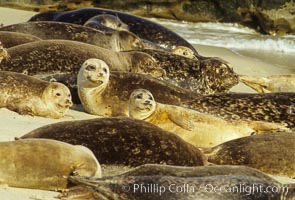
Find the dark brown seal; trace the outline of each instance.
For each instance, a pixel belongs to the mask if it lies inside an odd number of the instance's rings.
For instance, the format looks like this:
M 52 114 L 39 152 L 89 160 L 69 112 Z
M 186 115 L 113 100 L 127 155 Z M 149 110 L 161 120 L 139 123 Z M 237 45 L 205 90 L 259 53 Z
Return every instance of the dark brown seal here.
M 286 176 L 291 178 L 295 178 L 295 133 L 293 132 L 286 133 L 272 133 L 252 136 L 241 138 L 226 142 L 222 144 L 206 150 L 205 151 L 208 157 L 208 161 L 215 164 L 224 165 L 224 164 L 231 165 L 242 165 L 252 167 L 267 173 L 274 175 L 282 176 Z
M 39 41 L 42 40 L 42 39 L 32 35 L 28 34 L 14 32 L 4 31 L 0 31 L 0 40 L 2 44 L 5 48 L 8 48 L 19 45 L 31 42 Z
M 112 164 L 121 165 L 136 166 L 148 163 L 168 164 L 172 165 L 193 166 L 198 166 L 206 164 L 204 163 L 203 156 L 199 150 L 191 145 L 185 142 L 177 136 L 167 132 L 151 124 L 139 120 L 135 120 L 128 118 L 96 118 L 98 119 L 62 122 L 42 127 L 35 130 L 21 137 L 22 138 L 46 138 L 58 140 L 72 144 L 85 146 L 91 149 L 101 164 L 105 164 L 112 165 Z

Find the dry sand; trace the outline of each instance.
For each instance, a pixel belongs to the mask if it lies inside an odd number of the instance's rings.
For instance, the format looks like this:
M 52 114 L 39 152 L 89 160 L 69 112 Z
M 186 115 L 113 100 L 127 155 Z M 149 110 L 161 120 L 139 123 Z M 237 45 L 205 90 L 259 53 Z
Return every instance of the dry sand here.
M 0 111 L 0 141 L 10 141 L 14 139 L 14 137 L 19 137 L 28 132 L 36 128 L 52 123 L 68 120 L 75 120 L 91 118 L 95 118 L 97 116 L 90 115 L 78 110 L 70 110 L 67 117 L 59 120 L 49 119 L 38 117 L 26 116 L 22 116 L 16 113 L 3 108 Z M 271 65 L 248 57 L 242 57 L 227 49 L 200 45 L 196 46 L 201 55 L 208 56 L 218 56 L 230 62 L 236 72 L 241 74 L 264 75 L 271 75 L 275 71 L 271 71 L 272 67 Z M 7 200 L 30 200 L 34 199 L 41 200 L 51 200 L 59 194 L 55 192 L 15 188 L 9 187 L 4 185 L 0 185 L 0 199 Z M 34 12 L 16 10 L 0 7 L 0 24 L 2 23 L 6 25 L 27 21 L 31 16 L 35 14 Z M 248 92 L 252 92 L 254 91 L 242 85 L 234 87 L 232 91 Z M 295 182 L 294 180 L 285 178 L 279 178 L 283 183 Z M 255 68 L 259 65 L 260 69 Z

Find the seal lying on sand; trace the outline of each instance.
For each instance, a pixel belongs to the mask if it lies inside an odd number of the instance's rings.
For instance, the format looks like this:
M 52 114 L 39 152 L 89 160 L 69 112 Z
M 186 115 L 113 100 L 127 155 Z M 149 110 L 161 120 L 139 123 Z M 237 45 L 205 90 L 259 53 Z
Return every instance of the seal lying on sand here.
M 176 46 L 185 46 L 189 48 L 193 51 L 195 55 L 199 55 L 192 45 L 180 36 L 174 32 L 157 23 L 148 20 L 140 17 L 125 13 L 112 10 L 103 9 L 97 8 L 84 8 L 76 10 L 63 12 L 59 13 L 55 12 L 48 12 L 37 14 L 28 21 L 56 21 L 72 23 L 83 25 L 84 23 L 92 17 L 103 14 L 108 14 L 116 16 L 123 22 L 128 25 L 130 31 L 138 36 L 143 39 L 145 39 L 158 44 L 168 49 L 172 49 Z
M 295 74 L 291 74 L 287 75 L 276 75 L 270 76 L 266 78 L 265 77 L 245 76 L 247 75 L 240 76 L 240 80 L 246 85 L 250 87 L 260 93 L 280 92 L 291 92 L 295 93 Z
M 156 103 L 152 94 L 148 91 L 144 89 L 137 89 L 130 95 L 129 106 L 129 116 L 138 119 L 154 124 L 165 130 L 176 134 L 186 141 L 198 147 L 211 147 L 229 140 L 251 135 L 254 133 L 261 133 L 267 131 L 275 131 L 288 130 L 284 125 L 255 121 L 243 121 L 231 122 L 209 115 L 192 110 L 177 106 Z
M 32 35 L 28 34 L 14 32 L 4 31 L 0 31 L 0 40 L 5 48 L 8 48 L 22 44 L 28 43 L 31 42 L 38 41 L 42 40 L 42 39 Z
M 232 67 L 225 61 L 219 58 L 212 57 L 200 60 L 186 58 L 182 56 L 173 54 L 169 52 L 147 49 L 139 50 L 152 56 L 158 63 L 159 67 L 163 68 L 166 72 L 166 76 L 163 76 L 164 80 L 168 81 L 180 87 L 184 88 L 189 89 L 197 93 L 202 94 L 222 93 L 226 92 L 235 85 L 239 83 L 238 75 L 234 72 Z
M 60 118 L 64 116 L 66 111 L 72 106 L 71 95 L 69 89 L 64 85 L 60 83 L 50 83 L 22 74 L 12 72 L 8 72 L 0 71 L 0 107 L 5 107 L 13 111 L 23 114 L 46 117 L 51 118 Z
M 65 189 L 68 183 L 64 176 L 76 174 L 83 176 L 101 176 L 101 169 L 99 164 L 93 154 L 88 148 L 81 146 L 75 146 L 58 141 L 45 139 L 28 139 L 24 140 L 21 140 L 9 142 L 0 142 L 0 183 L 15 187 L 51 190 L 58 190 Z
M 182 106 L 199 111 L 199 112 L 211 114 L 228 120 L 248 120 L 273 122 L 282 123 L 287 123 L 289 128 L 295 128 L 295 93 L 275 93 L 261 94 L 239 93 L 230 93 L 228 94 L 213 94 L 204 96 L 200 96 L 193 100 L 193 101 L 182 104 Z
M 120 165 L 136 166 L 148 163 L 168 164 L 172 165 L 191 166 L 197 166 L 204 165 L 205 161 L 202 154 L 198 149 L 187 143 L 177 136 L 167 132 L 153 125 L 140 120 L 136 120 L 129 118 L 96 118 L 98 119 L 62 122 L 41 127 L 21 137 L 22 139 L 31 138 L 45 138 L 58 140 L 77 145 L 83 145 L 91 149 L 101 164 L 113 165 L 111 164 Z
M 117 51 L 140 49 L 143 47 L 140 38 L 132 33 L 125 31 L 115 31 L 112 33 L 104 33 L 100 31 L 91 28 L 73 24 L 68 23 L 56 22 L 25 22 L 23 23 L 15 24 L 7 26 L 0 28 L 0 31 L 4 31 L 19 32 L 27 34 L 31 34 L 45 40 L 50 39 L 57 39 L 78 41 L 86 43 L 95 45 L 101 47 L 112 50 Z
M 73 183 L 83 187 L 85 191 L 80 187 L 75 187 L 68 192 L 64 193 L 59 197 L 63 200 L 72 199 L 72 197 L 77 197 L 73 199 L 82 199 L 95 200 L 101 199 L 116 200 L 152 200 L 156 199 L 161 200 L 203 200 L 207 199 L 214 200 L 222 200 L 237 199 L 241 200 L 284 199 L 294 199 L 294 188 L 287 188 L 288 185 L 284 185 L 249 176 L 230 175 L 224 175 L 204 177 L 186 177 L 164 176 L 156 176 L 158 175 L 148 176 L 143 175 L 141 176 L 116 176 L 96 179 L 76 176 L 76 177 L 71 176 L 67 179 Z M 278 189 L 274 192 L 269 188 L 275 188 Z
M 266 173 L 279 176 L 286 176 L 291 178 L 295 178 L 295 132 L 289 133 L 275 133 L 265 134 L 241 138 L 227 142 L 209 149 L 204 150 L 208 157 L 208 161 L 215 164 L 228 165 L 242 165 L 252 167 L 260 170 Z
M 90 58 L 98 58 L 103 60 L 107 63 L 111 70 L 126 71 L 140 73 L 146 73 L 152 76 L 159 77 L 166 73 L 164 70 L 157 66 L 156 62 L 150 55 L 140 52 L 116 52 L 92 45 L 74 41 L 60 40 L 44 40 L 42 41 L 29 43 L 10 48 L 8 50 L 8 54 L 12 57 L 8 61 L 4 60 L 0 65 L 0 70 L 7 71 L 13 71 L 22 73 L 26 72 L 30 75 L 51 73 L 65 73 L 69 72 L 76 75 L 84 61 Z
M 118 16 L 111 15 L 107 14 L 102 14 L 93 17 L 87 20 L 84 24 L 84 26 L 89 27 L 105 32 L 112 32 L 115 30 L 122 30 L 129 31 L 128 25 L 124 23 L 120 20 Z
M 194 98 L 194 94 L 188 90 L 177 87 L 167 82 L 156 79 L 147 75 L 122 72 L 109 71 L 109 68 L 104 61 L 97 59 L 88 59 L 83 64 L 78 74 L 77 83 L 79 97 L 84 108 L 87 112 L 95 115 L 108 116 L 128 116 L 128 101 L 131 93 L 136 89 L 143 88 L 152 90 L 159 102 L 179 105 L 181 102 L 188 101 Z M 66 77 L 61 77 L 62 82 L 72 80 Z

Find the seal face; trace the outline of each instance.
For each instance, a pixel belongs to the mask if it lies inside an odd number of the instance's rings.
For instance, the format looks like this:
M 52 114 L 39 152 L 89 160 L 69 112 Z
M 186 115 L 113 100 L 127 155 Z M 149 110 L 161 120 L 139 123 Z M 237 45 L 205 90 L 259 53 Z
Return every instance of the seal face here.
M 251 135 L 254 133 L 259 133 L 269 131 L 276 131 L 289 130 L 285 125 L 255 121 L 230 122 L 213 116 L 200 113 L 196 111 L 177 106 L 156 103 L 152 95 L 149 91 L 142 89 L 137 89 L 130 95 L 129 108 L 129 115 L 134 118 L 144 120 L 156 125 L 165 130 L 176 134 L 186 141 L 198 147 L 210 147 L 233 139 Z
M 192 59 L 197 59 L 196 56 L 195 56 L 193 51 L 189 48 L 184 46 L 177 46 L 171 50 L 171 53 L 181 56 Z
M 260 93 L 282 92 L 295 92 L 295 74 L 290 74 L 288 75 L 275 75 L 267 77 L 262 77 L 248 76 L 244 75 L 240 76 L 241 82 L 255 90 Z
M 64 116 L 66 111 L 72 106 L 71 95 L 69 89 L 64 85 L 60 83 L 50 83 L 43 81 L 37 79 L 26 75 L 12 72 L 8 72 L 0 71 L 0 107 L 5 107 L 13 111 L 23 114 L 46 117 L 53 118 L 60 118 Z
M 142 164 L 151 163 L 176 165 L 187 166 L 197 166 L 204 165 L 205 161 L 203 155 L 200 151 L 177 136 L 161 129 L 149 123 L 139 120 L 128 118 L 119 117 L 115 118 L 99 118 L 88 120 L 79 120 L 62 122 L 41 127 L 21 137 L 22 139 L 31 138 L 45 138 L 63 141 L 75 145 L 80 145 L 82 144 L 92 150 L 92 151 L 101 164 L 114 165 L 118 165 L 137 166 Z
M 2 184 L 6 184 L 10 186 L 26 188 L 50 190 L 58 190 L 65 189 L 68 183 L 64 177 L 65 176 L 76 174 L 83 176 L 101 176 L 101 167 L 91 151 L 85 147 L 81 146 L 75 146 L 58 141 L 45 139 L 27 139 L 25 140 L 20 140 L 9 142 L 0 142 L 0 153 L 1 157 L 0 164 L 0 179 Z
M 269 174 L 280 176 L 286 176 L 291 178 L 295 178 L 295 136 L 294 132 L 290 133 L 272 133 L 253 136 L 241 138 L 227 142 L 207 150 L 205 151 L 208 156 L 208 161 L 217 164 L 242 165 L 252 167 L 262 171 Z
M 9 59 L 10 56 L 9 55 L 7 51 L 3 46 L 3 45 L 0 40 L 0 64 L 1 62 L 1 61 L 5 59 Z

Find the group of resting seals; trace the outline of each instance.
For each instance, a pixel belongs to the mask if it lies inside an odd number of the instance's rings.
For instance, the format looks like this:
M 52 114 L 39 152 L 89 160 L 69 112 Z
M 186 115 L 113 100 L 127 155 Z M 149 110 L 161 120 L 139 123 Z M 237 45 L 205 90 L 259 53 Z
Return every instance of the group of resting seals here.
M 248 186 L 256 183 L 265 188 L 271 186 L 283 186 L 267 176 L 255 171 L 251 172 L 242 167 L 237 169 L 237 174 L 230 174 L 228 167 L 224 166 L 208 168 L 208 174 L 182 172 L 199 169 L 165 168 L 160 165 L 137 169 L 118 176 L 95 179 L 80 176 L 100 176 L 98 160 L 103 164 L 136 166 L 146 163 L 152 163 L 191 166 L 201 166 L 209 163 L 222 164 L 249 165 L 267 173 L 294 178 L 294 133 L 272 133 L 250 136 L 234 140 L 227 138 L 228 142 L 221 144 L 210 141 L 206 147 L 211 147 L 201 151 L 180 138 L 149 123 L 129 118 L 104 118 L 92 120 L 66 122 L 51 125 L 35 130 L 14 142 L 0 143 L 0 150 L 6 151 L 6 144 L 13 151 L 18 148 L 25 148 L 27 142 L 34 141 L 31 145 L 38 149 L 28 148 L 28 152 L 51 148 L 46 144 L 53 142 L 55 146 L 50 147 L 57 151 L 52 154 L 58 154 L 68 148 L 46 139 L 60 140 L 71 144 L 87 146 L 94 154 L 96 159 L 88 155 L 75 155 L 65 152 L 74 159 L 62 163 L 57 159 L 52 160 L 52 166 L 61 166 L 60 171 L 46 170 L 46 166 L 38 164 L 30 166 L 18 155 L 15 160 L 23 162 L 10 172 L 4 167 L 16 161 L 7 159 L 3 160 L 0 174 L 6 174 L 4 183 L 8 182 L 11 186 L 36 188 L 53 190 L 66 188 L 67 182 L 59 177 L 74 175 L 79 176 L 69 177 L 69 181 L 85 186 L 84 191 L 80 189 L 70 191 L 79 199 L 193 199 L 275 199 L 282 197 L 289 199 L 294 198 L 294 186 L 290 186 L 290 192 L 283 191 L 267 193 L 209 193 L 203 191 L 190 193 L 176 193 L 166 192 L 161 195 L 154 193 L 147 194 L 122 191 L 122 184 L 130 186 L 139 183 L 147 185 L 156 184 L 168 187 L 168 183 L 183 184 L 187 183 L 194 187 L 208 183 L 218 186 L 237 186 L 241 184 Z M 210 107 L 198 103 L 204 98 L 205 103 L 222 103 L 224 98 L 230 106 L 218 105 L 224 118 L 238 116 L 242 119 L 247 118 L 251 120 L 261 113 L 262 121 L 283 122 L 282 117 L 287 116 L 284 122 L 291 128 L 294 124 L 294 115 L 287 110 L 294 102 L 294 93 L 278 94 L 278 101 L 290 100 L 281 105 L 274 103 L 272 96 L 256 106 L 249 106 L 248 102 L 256 102 L 256 97 L 243 99 L 242 108 L 250 108 L 245 117 L 238 108 L 236 114 L 229 110 L 240 106 L 240 94 L 217 94 L 217 100 L 212 100 L 213 96 L 199 96 L 199 94 L 207 94 L 226 91 L 238 82 L 238 77 L 227 63 L 219 59 L 201 57 L 192 46 L 177 35 L 161 26 L 141 18 L 117 12 L 118 17 L 125 23 L 111 28 L 115 29 L 122 25 L 141 38 L 153 41 L 152 48 L 165 48 L 182 55 L 174 55 L 166 51 L 150 50 L 116 52 L 92 45 L 75 41 L 38 39 L 34 42 L 13 47 L 2 53 L 3 57 L 11 56 L 0 64 L 1 70 L 14 71 L 31 75 L 58 78 L 75 87 L 86 110 L 90 113 L 102 112 L 106 116 L 114 116 L 123 114 L 140 119 L 149 118 L 151 113 L 157 111 L 156 121 L 166 120 L 162 128 L 174 132 L 170 128 L 172 122 L 188 131 L 199 125 L 189 121 L 192 113 L 199 121 L 228 124 L 223 120 L 212 117 L 177 106 L 184 106 L 196 109 L 202 107 L 210 111 Z M 17 102 L 28 97 L 33 102 L 25 103 L 30 107 L 18 108 L 20 113 L 37 115 L 33 107 L 42 104 L 41 108 L 47 108 L 42 103 L 49 102 L 60 108 L 68 108 L 72 103 L 66 90 L 59 91 L 51 86 L 56 83 L 37 82 L 36 87 L 27 86 L 32 80 L 38 82 L 31 77 L 11 72 L 2 73 L 16 82 L 24 91 L 15 90 L 17 94 L 28 93 L 24 95 L 14 96 L 11 92 L 10 80 L 2 78 L 0 82 L 5 85 L 2 94 L 8 94 L 3 98 L 3 106 L 10 107 L 10 100 Z M 95 26 L 98 20 L 89 18 L 100 13 L 112 13 L 116 12 L 101 9 L 83 9 L 75 11 L 39 14 L 31 20 L 45 19 L 55 21 L 73 22 Z M 248 136 L 258 127 L 257 131 L 273 129 L 285 130 L 284 125 L 261 122 L 239 122 L 232 126 L 238 129 L 249 128 Z M 71 37 L 77 38 L 84 37 L 88 38 L 87 34 L 76 34 L 74 25 L 55 22 L 30 22 L 27 26 L 38 25 L 47 26 L 67 27 L 75 33 Z M 22 182 L 8 181 L 9 177 L 18 172 L 20 166 L 24 166 L 29 178 Z M 123 104 L 118 104 L 118 113 L 113 113 L 116 98 L 121 98 L 121 91 Z M 163 104 L 171 101 L 174 106 L 158 105 L 156 95 L 162 98 Z M 78 83 L 67 81 L 65 77 L 78 75 Z M 46 183 L 39 180 L 59 173 L 58 179 L 48 179 Z M 110 35 L 119 33 L 113 30 L 107 29 L 99 34 Z M 65 105 L 54 101 L 60 96 L 66 96 Z M 147 43 L 138 41 L 130 45 L 137 48 Z M 39 155 L 46 156 L 49 152 L 40 151 Z M 159 31 L 159 35 L 151 34 L 151 30 Z M 143 74 L 148 74 L 166 81 L 152 78 Z M 126 50 L 122 43 L 117 50 Z M 127 81 L 129 77 L 130 82 L 123 84 L 118 79 Z M 266 96 L 257 94 L 259 101 Z M 284 156 L 280 155 L 282 146 L 284 146 Z M 63 199 L 74 199 L 65 194 Z M 272 157 L 267 156 L 270 149 L 274 149 L 271 153 Z M 36 169 L 35 179 L 30 178 Z M 239 100 L 230 99 L 230 95 L 234 96 Z M 257 152 L 263 155 L 264 162 L 260 162 L 262 158 Z M 46 87 L 50 87 L 51 93 L 46 91 Z M 33 163 L 40 158 L 34 156 Z M 135 75 L 127 72 L 144 73 Z M 31 140 L 27 138 L 48 138 Z M 166 84 L 167 79 L 174 85 Z M 92 111 L 97 105 L 101 108 Z M 48 93 L 56 96 L 46 97 Z M 272 113 L 280 114 L 275 118 Z M 45 147 L 39 149 L 39 143 Z M 250 151 L 254 144 L 255 151 Z M 20 83 L 19 79 L 28 81 Z M 28 24 L 20 24 L 21 28 Z M 46 115 L 53 111 L 45 111 Z M 271 113 L 272 108 L 278 109 Z M 36 90 L 34 95 L 30 90 Z M 88 106 L 84 103 L 90 100 Z M 139 103 L 132 102 L 139 99 Z M 255 126 L 250 128 L 249 123 Z M 236 156 L 236 151 L 241 152 Z M 187 52 L 185 48 L 192 50 Z M 62 153 L 61 158 L 65 157 Z

